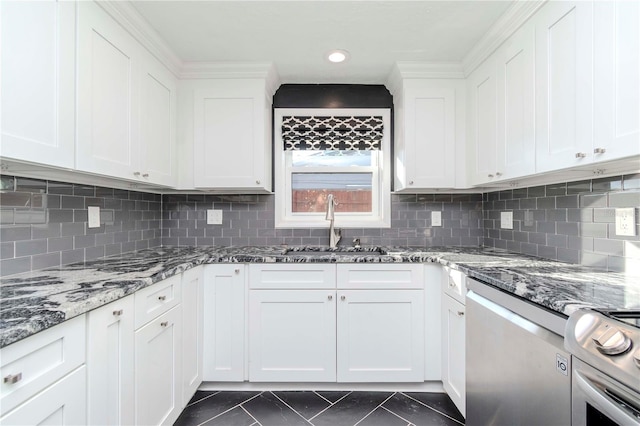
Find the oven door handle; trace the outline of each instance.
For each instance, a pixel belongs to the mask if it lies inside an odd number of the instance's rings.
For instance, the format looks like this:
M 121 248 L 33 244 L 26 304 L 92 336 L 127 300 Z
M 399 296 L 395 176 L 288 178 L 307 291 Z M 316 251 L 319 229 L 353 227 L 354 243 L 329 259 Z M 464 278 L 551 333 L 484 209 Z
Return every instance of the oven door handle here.
M 577 385 L 587 398 L 597 405 L 599 410 L 600 410 L 614 421 L 620 424 L 638 424 L 638 418 L 634 417 L 629 413 L 629 409 L 607 396 L 599 387 L 594 385 L 593 381 L 587 376 L 577 370 L 573 370 L 574 378 Z M 606 388 L 606 385 L 602 384 L 600 385 Z

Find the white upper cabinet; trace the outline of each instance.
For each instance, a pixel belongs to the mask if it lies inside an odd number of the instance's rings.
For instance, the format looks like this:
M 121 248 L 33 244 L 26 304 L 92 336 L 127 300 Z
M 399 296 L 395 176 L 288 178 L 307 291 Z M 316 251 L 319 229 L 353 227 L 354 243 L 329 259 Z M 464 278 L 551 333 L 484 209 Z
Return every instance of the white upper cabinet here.
M 552 171 L 588 163 L 592 157 L 591 151 L 593 136 L 593 3 L 577 1 L 573 2 L 550 2 L 544 5 L 534 18 L 536 35 L 536 75 L 535 79 L 536 101 L 536 168 L 538 172 Z
M 78 101 L 77 120 L 78 132 L 76 165 L 78 170 L 147 183 L 172 186 L 175 180 L 173 159 L 175 132 L 176 79 L 158 62 L 123 28 L 94 2 L 79 2 L 78 71 Z
M 495 64 L 495 57 L 490 57 L 467 78 L 468 113 L 467 117 L 468 123 L 468 137 L 471 155 L 468 162 L 471 170 L 469 177 L 473 185 L 480 184 L 490 181 L 496 177 L 497 167 L 497 136 L 498 132 L 497 125 L 497 74 Z
M 248 192 L 270 192 L 272 187 L 271 168 L 272 149 L 271 144 L 271 96 L 267 96 L 265 79 L 223 79 L 209 80 L 194 91 L 193 98 L 193 153 L 194 187 L 199 188 L 207 188 Z
M 469 140 L 471 156 L 469 163 L 471 170 L 470 179 L 472 185 L 485 184 L 535 173 L 535 139 L 534 82 L 534 27 L 529 23 L 523 26 L 477 69 L 468 77 L 467 84 L 469 102 L 468 107 Z
M 496 167 L 493 174 L 496 179 L 506 179 L 533 174 L 535 170 L 535 97 L 534 85 L 535 59 L 535 28 L 530 21 L 519 29 L 496 53 L 497 109 Z
M 171 72 L 148 52 L 144 52 L 142 64 L 141 83 L 140 126 L 140 163 L 139 168 L 142 174 L 142 178 L 150 182 L 166 186 L 175 186 L 177 181 L 176 137 L 177 80 Z
M 1 58 L 2 63 L 1 84 L 1 143 L 0 156 L 18 160 L 66 168 L 74 168 L 75 58 L 75 3 L 50 1 L 45 2 L 1 1 L 0 5 L 1 27 Z
M 404 79 L 400 93 L 393 93 L 396 98 L 395 126 L 395 181 L 394 190 L 398 192 L 411 192 L 434 188 L 456 188 L 456 167 L 459 159 L 457 135 L 465 134 L 457 131 L 456 123 L 463 123 L 463 119 L 457 119 L 458 108 L 464 109 L 464 81 L 415 79 Z
M 594 3 L 594 120 L 593 161 L 603 161 L 627 157 L 640 154 L 640 3 L 633 1 L 623 1 L 609 2 L 599 1 Z

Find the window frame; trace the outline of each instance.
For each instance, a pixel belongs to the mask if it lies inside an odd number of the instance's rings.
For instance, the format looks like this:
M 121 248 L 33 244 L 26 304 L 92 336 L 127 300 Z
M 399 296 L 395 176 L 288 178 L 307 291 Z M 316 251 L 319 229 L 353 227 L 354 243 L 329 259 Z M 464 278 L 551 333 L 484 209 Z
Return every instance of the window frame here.
M 391 194 L 390 186 L 391 148 L 390 136 L 391 122 L 391 110 L 384 108 L 274 108 L 274 181 L 275 202 L 275 228 L 325 228 L 329 226 L 329 222 L 325 218 L 325 212 L 312 213 L 308 212 L 300 213 L 292 213 L 292 174 L 301 172 L 312 173 L 372 173 L 372 213 L 356 212 L 351 213 L 341 212 L 336 212 L 334 226 L 342 228 L 390 228 L 391 216 L 390 202 Z M 329 166 L 292 168 L 291 155 L 286 155 L 282 137 L 282 117 L 291 115 L 304 116 L 358 116 L 369 115 L 382 116 L 384 129 L 380 149 L 371 159 L 377 164 L 370 166 L 333 167 Z

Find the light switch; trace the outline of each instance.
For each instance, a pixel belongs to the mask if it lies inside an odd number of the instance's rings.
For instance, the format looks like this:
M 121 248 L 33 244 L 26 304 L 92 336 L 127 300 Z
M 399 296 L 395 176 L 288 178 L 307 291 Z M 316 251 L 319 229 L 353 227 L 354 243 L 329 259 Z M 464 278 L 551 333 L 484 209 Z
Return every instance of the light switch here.
M 511 211 L 503 211 L 505 212 L 501 212 L 500 221 L 500 228 L 505 229 L 513 229 L 513 212 Z
M 635 208 L 615 208 L 615 229 L 616 235 L 621 236 L 636 236 L 635 213 Z
M 96 228 L 100 227 L 100 207 L 96 206 L 88 206 L 88 228 Z
M 431 214 L 431 226 L 442 226 L 441 213 L 440 211 L 432 211 Z
M 224 211 L 220 210 L 209 209 L 208 211 L 207 209 L 207 224 L 212 225 L 218 225 L 222 224 L 223 216 L 223 212 Z

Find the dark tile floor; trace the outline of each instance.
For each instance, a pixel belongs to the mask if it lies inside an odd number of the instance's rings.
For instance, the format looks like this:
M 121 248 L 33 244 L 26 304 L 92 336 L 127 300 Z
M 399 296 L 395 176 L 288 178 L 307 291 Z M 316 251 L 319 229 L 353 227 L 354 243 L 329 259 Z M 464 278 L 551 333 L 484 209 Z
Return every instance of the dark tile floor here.
M 295 426 L 302 425 L 325 426 L 423 426 L 439 425 L 454 426 L 464 425 L 464 419 L 446 394 L 440 393 L 340 391 L 336 392 L 288 391 L 257 392 L 253 391 L 197 391 L 174 425 L 181 426 L 209 425 L 214 426 Z

